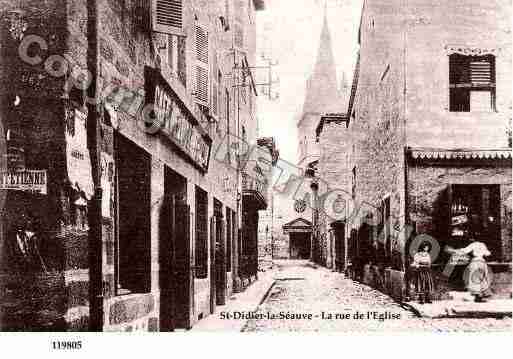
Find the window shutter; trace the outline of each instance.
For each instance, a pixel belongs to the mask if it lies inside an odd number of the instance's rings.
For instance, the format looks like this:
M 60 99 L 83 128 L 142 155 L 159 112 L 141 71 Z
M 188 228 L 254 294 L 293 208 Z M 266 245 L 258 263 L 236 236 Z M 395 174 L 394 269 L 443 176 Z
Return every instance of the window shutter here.
M 203 105 L 208 106 L 209 98 L 209 45 L 208 32 L 200 26 L 196 25 L 196 73 L 196 100 L 200 101 Z
M 212 93 L 211 106 L 212 112 L 214 115 L 218 115 L 218 89 L 219 85 L 218 80 L 218 72 L 217 56 L 214 56 L 213 59 L 212 74 L 211 79 L 212 77 Z
M 234 46 L 238 49 L 242 51 L 244 47 L 244 32 L 243 27 L 240 23 L 236 23 L 234 27 Z
M 468 61 L 467 57 L 461 55 L 455 54 L 450 56 L 450 84 L 457 85 L 470 83 L 469 73 L 468 68 Z
M 152 0 L 152 26 L 154 31 L 169 34 L 183 35 L 183 0 Z
M 456 54 L 450 56 L 450 83 L 454 85 L 471 85 L 476 86 L 493 84 L 495 81 L 494 71 L 495 73 L 494 64 L 494 59 L 492 56 L 480 57 L 467 56 Z
M 470 75 L 471 83 L 475 85 L 487 85 L 494 82 L 492 74 L 492 64 L 490 59 L 477 59 L 470 61 Z
M 244 1 L 240 0 L 236 0 L 234 5 L 235 7 L 234 14 L 235 20 L 233 28 L 233 35 L 234 47 L 240 51 L 242 51 L 244 47 L 244 29 L 243 25 L 244 21 L 245 6 Z

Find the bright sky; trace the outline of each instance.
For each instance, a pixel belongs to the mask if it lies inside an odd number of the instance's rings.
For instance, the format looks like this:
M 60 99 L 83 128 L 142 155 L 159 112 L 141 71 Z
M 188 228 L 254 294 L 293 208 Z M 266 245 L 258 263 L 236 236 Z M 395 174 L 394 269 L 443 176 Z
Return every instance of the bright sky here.
M 307 78 L 311 74 L 316 58 L 323 18 L 325 0 L 266 0 L 266 10 L 257 13 L 257 52 L 259 59 L 262 53 L 279 63 L 274 68 L 275 77 L 279 77 L 280 83 L 274 86 L 274 91 L 279 93 L 279 100 L 270 101 L 260 93 L 258 102 L 259 136 L 275 136 L 281 157 L 293 163 L 297 163 L 297 132 L 296 123 L 302 109 Z M 357 37 L 362 4 L 362 0 L 327 0 L 328 18 L 337 70 L 338 83 L 342 78 L 342 73 L 345 72 L 350 85 L 358 48 Z M 262 80 L 262 71 L 256 77 Z M 260 60 L 259 66 L 264 63 Z

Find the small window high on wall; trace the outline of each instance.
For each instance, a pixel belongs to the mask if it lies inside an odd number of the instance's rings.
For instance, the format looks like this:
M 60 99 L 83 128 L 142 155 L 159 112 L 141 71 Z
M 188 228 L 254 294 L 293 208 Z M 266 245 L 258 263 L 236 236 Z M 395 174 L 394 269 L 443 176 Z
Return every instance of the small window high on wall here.
M 183 0 L 152 0 L 152 25 L 153 31 L 169 34 L 183 35 Z
M 479 56 L 468 56 L 457 54 L 453 54 L 449 56 L 450 92 L 450 112 L 456 112 L 495 111 L 496 93 L 495 58 L 493 55 Z

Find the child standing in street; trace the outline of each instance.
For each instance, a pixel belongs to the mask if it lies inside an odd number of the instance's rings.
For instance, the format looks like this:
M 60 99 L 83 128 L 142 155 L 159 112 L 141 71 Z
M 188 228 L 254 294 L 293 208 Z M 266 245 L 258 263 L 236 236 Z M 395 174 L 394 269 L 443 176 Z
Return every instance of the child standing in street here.
M 414 256 L 412 266 L 414 276 L 413 277 L 415 285 L 415 290 L 419 297 L 419 301 L 421 304 L 425 303 L 431 303 L 432 295 L 434 288 L 434 284 L 431 272 L 431 257 L 430 255 L 431 245 L 428 241 L 421 244 L 418 252 Z

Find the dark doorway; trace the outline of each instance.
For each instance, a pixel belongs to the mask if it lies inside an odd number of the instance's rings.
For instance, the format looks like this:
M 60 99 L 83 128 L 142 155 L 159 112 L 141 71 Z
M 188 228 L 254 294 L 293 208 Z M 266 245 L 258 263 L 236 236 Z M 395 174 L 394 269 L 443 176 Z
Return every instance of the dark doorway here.
M 345 222 L 335 222 L 330 226 L 332 226 L 335 239 L 335 269 L 339 272 L 343 272 L 345 268 Z
M 216 301 L 216 305 L 222 305 L 226 304 L 226 285 L 227 281 L 226 268 L 226 247 L 225 228 L 225 224 L 222 207 L 222 203 L 215 199 L 214 200 L 214 216 L 216 224 L 215 227 L 216 234 L 215 239 L 215 273 Z
M 161 215 L 161 229 L 159 253 L 161 296 L 160 306 L 161 316 L 161 331 L 170 331 L 176 328 L 190 329 L 192 325 L 191 320 L 191 312 L 193 305 L 193 276 L 191 263 L 190 224 L 190 208 L 187 203 L 187 183 L 186 179 L 165 166 L 164 189 L 165 193 L 163 209 Z
M 311 237 L 310 233 L 290 233 L 290 244 L 289 248 L 290 252 L 290 259 L 309 259 L 310 257 L 311 240 L 310 237 Z
M 150 220 L 151 200 L 150 196 L 151 156 L 131 141 L 120 135 L 115 136 L 115 146 L 118 188 L 118 209 L 117 268 L 116 272 L 117 284 L 116 293 L 120 295 L 132 293 L 146 293 L 151 291 L 151 231 Z

